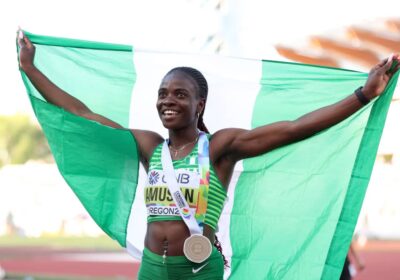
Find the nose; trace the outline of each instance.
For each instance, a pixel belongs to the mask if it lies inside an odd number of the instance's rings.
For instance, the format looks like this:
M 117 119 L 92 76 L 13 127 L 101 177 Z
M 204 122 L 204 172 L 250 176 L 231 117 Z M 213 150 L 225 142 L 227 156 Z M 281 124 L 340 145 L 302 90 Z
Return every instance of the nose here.
M 162 99 L 160 103 L 162 104 L 160 105 L 170 106 L 176 104 L 174 97 L 170 95 L 168 95 Z

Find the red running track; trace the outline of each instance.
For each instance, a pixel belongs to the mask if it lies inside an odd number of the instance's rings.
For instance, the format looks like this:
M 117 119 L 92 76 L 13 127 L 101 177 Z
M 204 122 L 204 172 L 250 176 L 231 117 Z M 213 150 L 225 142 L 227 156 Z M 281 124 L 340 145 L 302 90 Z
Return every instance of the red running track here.
M 61 250 L 56 250 L 44 248 L 0 248 L 0 265 L 7 273 L 12 274 L 52 276 L 97 276 L 117 278 L 135 279 L 139 268 L 139 263 L 132 260 L 123 252 L 104 252 Z M 96 260 L 90 257 L 91 256 L 101 255 L 105 257 Z M 84 259 L 85 253 L 88 257 L 88 261 Z M 116 259 L 115 255 L 119 256 Z
M 81 258 L 74 260 L 74 258 L 64 258 L 67 256 L 82 255 L 82 253 L 91 253 L 91 255 L 108 255 L 104 252 L 99 252 L 65 251 L 55 250 L 43 248 L 0 248 L 0 264 L 8 273 L 32 275 L 73 276 L 95 276 L 110 277 L 110 279 L 135 279 L 139 268 L 139 263 L 132 261 L 124 257 L 124 252 L 116 252 L 124 258 L 114 258 L 115 252 L 110 254 L 110 260 L 95 260 L 86 261 Z M 365 264 L 365 269 L 357 274 L 354 280 L 400 280 L 400 241 L 396 242 L 368 241 L 366 247 L 356 248 Z
M 353 280 L 400 280 L 400 241 L 368 241 L 365 247 L 356 247 L 356 249 L 359 254 L 365 265 L 365 269 L 357 273 Z
M 126 264 L 124 263 L 92 262 L 83 262 L 43 260 L 32 260 L 28 261 L 22 260 L 10 260 L 6 261 L 1 261 L 1 265 L 7 273 L 31 275 L 41 275 L 43 276 L 48 275 L 57 276 L 55 275 L 64 276 L 105 276 L 109 277 L 135 279 L 138 271 L 139 263 Z

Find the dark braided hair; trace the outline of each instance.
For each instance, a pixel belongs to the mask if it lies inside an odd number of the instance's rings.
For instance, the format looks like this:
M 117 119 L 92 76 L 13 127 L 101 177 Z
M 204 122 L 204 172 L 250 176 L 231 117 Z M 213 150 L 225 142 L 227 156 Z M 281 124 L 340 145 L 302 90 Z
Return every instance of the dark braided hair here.
M 205 78 L 201 72 L 196 69 L 189 67 L 178 67 L 171 69 L 167 74 L 167 75 L 173 72 L 177 71 L 185 74 L 188 76 L 193 79 L 196 84 L 198 89 L 199 97 L 204 100 L 205 104 L 206 103 L 208 92 L 208 84 Z M 204 111 L 205 107 L 201 113 L 200 111 L 197 127 L 202 131 L 209 133 L 209 132 L 207 128 L 204 123 L 203 119 Z

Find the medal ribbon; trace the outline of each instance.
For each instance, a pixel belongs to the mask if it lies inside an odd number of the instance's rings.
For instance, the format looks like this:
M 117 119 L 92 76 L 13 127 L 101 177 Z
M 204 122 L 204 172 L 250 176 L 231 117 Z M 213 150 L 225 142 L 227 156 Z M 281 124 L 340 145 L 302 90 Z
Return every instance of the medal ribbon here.
M 196 234 L 201 234 L 207 209 L 210 167 L 209 160 L 209 142 L 205 132 L 200 132 L 198 146 L 198 161 L 200 177 L 199 184 L 199 195 L 196 210 L 190 208 L 178 185 L 169 149 L 168 148 L 168 140 L 165 141 L 162 148 L 162 157 L 161 159 L 166 181 L 172 197 L 183 219 L 190 231 L 191 235 Z

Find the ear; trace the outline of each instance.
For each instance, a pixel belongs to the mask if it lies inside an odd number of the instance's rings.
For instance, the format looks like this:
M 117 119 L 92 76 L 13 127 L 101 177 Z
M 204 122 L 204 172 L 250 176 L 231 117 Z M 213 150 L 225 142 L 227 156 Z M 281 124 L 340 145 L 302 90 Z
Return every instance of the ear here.
M 197 106 L 197 112 L 199 112 L 201 114 L 204 110 L 206 101 L 204 100 L 206 99 L 201 98 L 198 103 Z

